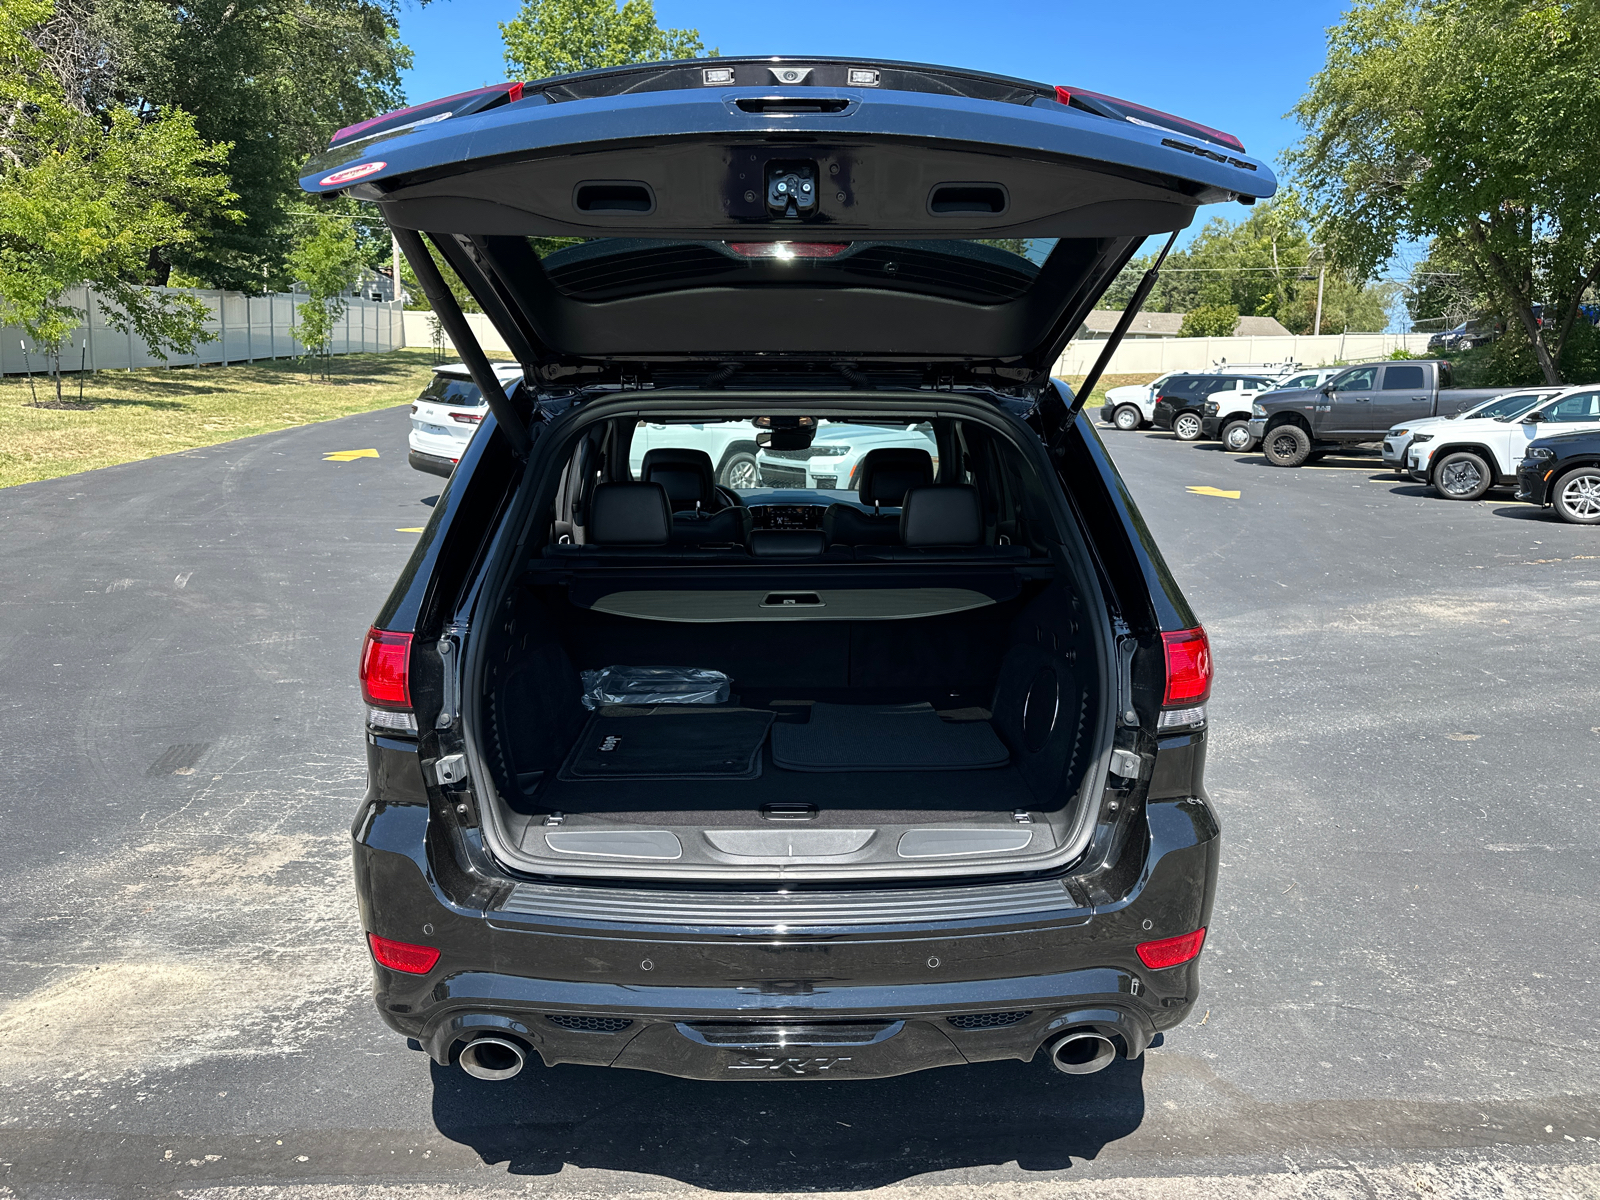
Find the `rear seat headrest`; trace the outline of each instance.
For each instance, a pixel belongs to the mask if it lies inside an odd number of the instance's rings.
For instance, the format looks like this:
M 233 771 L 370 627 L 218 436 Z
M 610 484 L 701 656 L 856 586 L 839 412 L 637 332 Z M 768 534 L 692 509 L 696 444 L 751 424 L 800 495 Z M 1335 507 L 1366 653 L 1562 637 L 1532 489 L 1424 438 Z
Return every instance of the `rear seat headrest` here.
M 586 541 L 601 545 L 665 545 L 669 540 L 671 529 L 671 514 L 666 491 L 660 484 L 647 482 L 615 482 L 597 485 L 593 493 L 586 530 Z
M 641 466 L 641 479 L 646 482 L 660 483 L 665 488 L 674 509 L 692 509 L 697 502 L 710 507 L 716 499 L 714 470 L 710 455 L 704 450 L 662 447 L 650 450 L 645 454 Z
M 932 457 L 925 449 L 898 447 L 874 449 L 865 455 L 858 469 L 858 494 L 861 502 L 893 507 L 901 505 L 908 489 L 933 484 L 934 476 Z
M 976 490 L 969 485 L 915 487 L 905 494 L 900 519 L 901 540 L 904 546 L 965 546 L 982 544 L 983 538 L 982 510 Z

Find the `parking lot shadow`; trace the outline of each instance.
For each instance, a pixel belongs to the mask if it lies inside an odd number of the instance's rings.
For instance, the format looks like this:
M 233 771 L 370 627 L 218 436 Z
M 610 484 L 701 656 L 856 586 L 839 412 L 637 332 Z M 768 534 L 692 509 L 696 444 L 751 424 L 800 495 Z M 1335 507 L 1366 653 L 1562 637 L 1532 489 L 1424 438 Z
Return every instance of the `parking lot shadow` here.
M 887 1080 L 859 1082 L 718 1083 L 686 1081 L 638 1070 L 533 1065 L 513 1080 L 497 1083 L 474 1080 L 458 1068 L 432 1065 L 433 1116 L 438 1131 L 514 1174 L 551 1175 L 566 1165 L 658 1175 L 708 1189 L 757 1192 L 858 1190 L 879 1187 L 932 1171 L 1015 1162 L 1024 1170 L 1060 1171 L 1138 1129 L 1144 1118 L 1143 1060 L 1122 1061 L 1093 1076 L 1064 1076 L 1049 1069 L 1042 1057 L 1031 1063 L 1006 1062 L 937 1069 Z
M 1517 502 L 1493 509 L 1495 515 L 1528 521 L 1554 521 L 1560 523 L 1551 512 L 1540 506 L 1524 502 Z

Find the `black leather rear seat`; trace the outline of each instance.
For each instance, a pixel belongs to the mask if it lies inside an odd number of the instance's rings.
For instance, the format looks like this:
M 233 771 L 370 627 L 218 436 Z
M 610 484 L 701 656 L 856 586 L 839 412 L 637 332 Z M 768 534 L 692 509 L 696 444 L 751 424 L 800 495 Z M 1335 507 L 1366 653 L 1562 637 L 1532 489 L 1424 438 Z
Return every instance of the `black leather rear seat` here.
M 703 450 L 679 448 L 657 448 L 646 452 L 641 467 L 642 481 L 663 485 L 672 511 L 670 541 L 673 545 L 742 545 L 751 528 L 748 509 L 727 503 L 715 485 L 715 471 L 709 455 Z
M 545 548 L 545 557 L 569 559 L 655 559 L 674 562 L 745 560 L 749 557 L 742 544 L 717 548 L 672 544 L 674 522 L 666 489 L 658 482 L 616 482 L 597 485 L 590 499 L 585 544 L 553 544 Z
M 857 546 L 855 559 L 870 561 L 986 561 L 1029 558 L 1030 552 L 1026 546 L 983 544 L 984 530 L 981 504 L 976 489 L 969 485 L 915 486 L 905 493 L 898 526 L 900 546 Z
M 918 448 L 892 447 L 868 451 L 857 468 L 856 483 L 860 501 L 874 506 L 874 514 L 865 514 L 852 505 L 837 503 L 829 506 L 824 515 L 823 528 L 830 545 L 865 546 L 892 546 L 900 543 L 899 514 L 883 514 L 877 510 L 883 506 L 899 508 L 908 489 L 932 484 L 934 479 L 933 461 L 928 452 Z
M 556 544 L 545 547 L 545 557 L 572 560 L 651 560 L 668 563 L 751 561 L 752 557 L 793 563 L 857 561 L 987 562 L 1029 558 L 1027 546 L 985 545 L 981 506 L 976 490 L 968 485 L 915 487 L 905 493 L 897 531 L 904 544 L 883 546 L 831 546 L 821 530 L 757 530 L 749 535 L 749 546 L 707 547 L 673 542 L 673 516 L 665 487 L 655 482 L 621 482 L 597 485 L 590 501 L 585 544 Z

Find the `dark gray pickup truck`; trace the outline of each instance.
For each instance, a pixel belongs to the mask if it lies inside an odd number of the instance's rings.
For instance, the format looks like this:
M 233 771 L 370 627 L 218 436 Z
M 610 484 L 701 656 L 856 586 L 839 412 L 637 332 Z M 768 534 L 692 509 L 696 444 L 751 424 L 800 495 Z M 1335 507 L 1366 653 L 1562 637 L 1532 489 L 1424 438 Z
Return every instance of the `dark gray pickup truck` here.
M 1426 417 L 1450 416 L 1506 390 L 1453 388 L 1449 363 L 1443 360 L 1372 362 L 1351 366 L 1318 388 L 1274 391 L 1255 400 L 1249 429 L 1271 464 L 1294 468 L 1341 446 L 1381 442 L 1389 428 Z

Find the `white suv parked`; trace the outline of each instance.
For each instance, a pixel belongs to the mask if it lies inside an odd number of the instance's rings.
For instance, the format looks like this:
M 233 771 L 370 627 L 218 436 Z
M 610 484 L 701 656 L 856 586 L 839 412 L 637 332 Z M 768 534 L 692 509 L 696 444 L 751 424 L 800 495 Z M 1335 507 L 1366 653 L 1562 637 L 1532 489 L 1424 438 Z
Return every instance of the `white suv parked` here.
M 1443 417 L 1424 417 L 1391 427 L 1383 442 L 1382 455 L 1384 463 L 1400 473 L 1406 473 L 1407 451 L 1414 435 L 1426 431 L 1438 436 L 1432 427 L 1475 418 L 1492 419 L 1517 417 L 1525 413 L 1535 405 L 1556 395 L 1559 388 L 1540 389 L 1514 391 L 1491 399 L 1455 415 Z
M 413 468 L 432 474 L 449 476 L 489 410 L 476 384 L 471 380 L 467 367 L 462 362 L 435 367 L 433 378 L 412 406 L 408 461 Z M 522 368 L 516 363 L 494 363 L 495 373 L 508 395 L 522 378 Z
M 1519 417 L 1474 418 L 1457 421 L 1412 435 L 1407 452 L 1407 467 L 1413 478 L 1431 484 L 1440 495 L 1450 499 L 1478 500 L 1493 486 L 1514 486 L 1517 469 L 1529 442 L 1558 433 L 1582 432 L 1600 429 L 1600 388 L 1590 385 L 1564 390 Z

